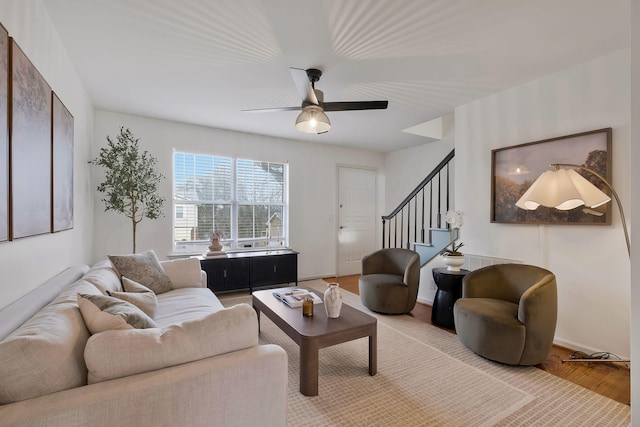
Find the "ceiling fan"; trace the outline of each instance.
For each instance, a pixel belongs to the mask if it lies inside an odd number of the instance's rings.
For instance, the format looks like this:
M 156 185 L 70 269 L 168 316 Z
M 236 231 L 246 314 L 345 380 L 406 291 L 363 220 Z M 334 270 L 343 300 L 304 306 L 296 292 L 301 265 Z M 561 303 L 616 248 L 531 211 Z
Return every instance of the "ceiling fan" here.
M 388 105 L 388 101 L 361 101 L 339 102 L 324 102 L 324 96 L 323 92 L 315 88 L 315 83 L 319 80 L 322 75 L 322 71 L 318 69 L 312 68 L 306 70 L 292 67 L 290 71 L 295 84 L 299 92 L 303 99 L 301 106 L 242 110 L 245 112 L 269 112 L 303 110 L 296 120 L 296 128 L 302 132 L 319 134 L 326 133 L 331 128 L 331 124 L 325 112 L 382 109 L 386 109 Z

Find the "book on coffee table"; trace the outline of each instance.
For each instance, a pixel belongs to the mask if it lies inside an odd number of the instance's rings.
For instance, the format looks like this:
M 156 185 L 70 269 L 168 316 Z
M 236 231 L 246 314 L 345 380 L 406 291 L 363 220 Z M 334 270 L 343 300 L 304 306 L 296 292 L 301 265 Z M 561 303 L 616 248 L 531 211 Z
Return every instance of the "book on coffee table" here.
M 301 306 L 303 301 L 307 298 L 312 298 L 315 305 L 323 303 L 322 299 L 314 293 L 302 288 L 294 287 L 290 287 L 288 288 L 281 288 L 273 291 L 273 295 L 280 300 L 290 307 L 295 308 Z

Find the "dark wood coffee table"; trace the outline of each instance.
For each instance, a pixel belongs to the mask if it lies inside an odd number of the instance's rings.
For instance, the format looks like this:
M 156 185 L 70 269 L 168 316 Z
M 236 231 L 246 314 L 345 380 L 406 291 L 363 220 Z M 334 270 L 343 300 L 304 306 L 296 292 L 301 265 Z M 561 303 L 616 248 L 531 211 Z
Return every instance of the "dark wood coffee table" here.
M 318 394 L 319 349 L 360 338 L 369 337 L 369 375 L 374 376 L 377 371 L 377 319 L 372 316 L 343 303 L 339 317 L 334 319 L 327 317 L 323 304 L 315 304 L 313 317 L 302 317 L 301 308 L 291 308 L 274 297 L 271 289 L 252 292 L 252 303 L 257 312 L 259 321 L 261 311 L 293 340 L 300 346 L 300 392 L 307 396 L 314 396 Z M 315 294 L 322 295 L 312 290 Z

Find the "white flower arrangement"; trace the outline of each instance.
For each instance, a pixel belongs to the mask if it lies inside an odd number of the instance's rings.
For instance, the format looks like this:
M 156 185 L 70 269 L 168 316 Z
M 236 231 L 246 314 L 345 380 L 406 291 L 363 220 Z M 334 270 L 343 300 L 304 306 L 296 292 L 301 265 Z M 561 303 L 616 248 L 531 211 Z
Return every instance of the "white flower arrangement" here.
M 460 211 L 448 211 L 446 214 L 445 219 L 449 226 L 449 230 L 451 238 L 450 242 L 451 246 L 444 249 L 441 253 L 441 255 L 450 256 L 460 256 L 463 254 L 458 250 L 465 244 L 463 243 L 456 244 L 453 237 L 453 230 L 459 230 L 464 222 L 463 217 L 463 213 Z
M 463 219 L 463 213 L 460 211 L 448 211 L 446 214 L 446 221 L 450 226 L 450 228 L 456 229 L 460 229 L 464 222 Z

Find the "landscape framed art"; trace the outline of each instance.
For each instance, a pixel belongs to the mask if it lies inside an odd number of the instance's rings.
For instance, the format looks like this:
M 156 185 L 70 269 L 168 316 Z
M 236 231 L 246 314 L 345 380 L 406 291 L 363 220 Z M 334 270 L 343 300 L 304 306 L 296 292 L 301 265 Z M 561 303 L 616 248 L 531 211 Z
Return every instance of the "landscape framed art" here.
M 597 208 L 592 209 L 582 206 L 566 211 L 541 206 L 534 210 L 526 210 L 516 207 L 515 204 L 536 179 L 554 163 L 578 164 L 594 170 L 611 182 L 612 167 L 611 163 L 612 128 L 605 128 L 596 130 L 538 141 L 492 150 L 491 201 L 491 222 L 498 223 L 609 225 L 611 221 L 611 203 L 607 203 Z M 594 175 L 582 170 L 575 170 L 581 175 L 608 195 L 610 192 L 604 183 Z
M 10 43 L 11 69 L 11 130 L 10 134 L 11 206 L 11 240 L 46 233 L 51 232 L 51 198 L 52 170 L 51 125 L 52 103 L 51 88 L 42 76 L 12 38 Z

